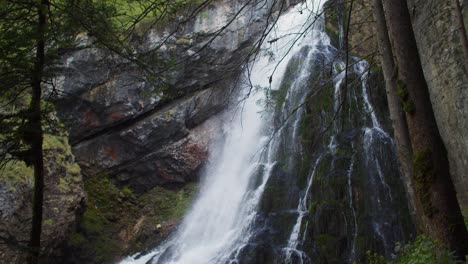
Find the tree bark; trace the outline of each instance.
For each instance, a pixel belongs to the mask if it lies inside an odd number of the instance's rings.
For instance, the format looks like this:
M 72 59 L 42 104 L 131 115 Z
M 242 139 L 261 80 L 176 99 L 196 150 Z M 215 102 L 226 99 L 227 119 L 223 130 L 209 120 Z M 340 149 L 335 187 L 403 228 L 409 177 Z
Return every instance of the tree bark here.
M 38 263 L 41 249 L 41 239 L 43 211 L 44 189 L 44 172 L 43 149 L 42 111 L 41 106 L 41 97 L 42 91 L 41 87 L 44 70 L 45 60 L 45 38 L 47 26 L 47 22 L 48 0 L 42 0 L 36 4 L 38 19 L 36 41 L 36 55 L 34 69 L 32 77 L 32 97 L 30 107 L 30 140 L 32 160 L 34 169 L 34 190 L 32 220 L 32 226 L 29 244 L 29 248 L 28 263 L 33 264 Z
M 414 184 L 412 177 L 412 154 L 411 143 L 409 137 L 409 133 L 404 112 L 400 100 L 397 95 L 397 79 L 393 53 L 388 33 L 382 2 L 382 0 L 373 0 L 373 14 L 376 24 L 379 49 L 381 54 L 381 62 L 386 84 L 385 83 L 390 116 L 394 132 L 400 172 L 403 177 L 411 211 L 412 219 L 419 226 L 422 220 L 418 215 L 422 215 L 421 208 L 417 201 L 413 190 Z
M 403 101 L 413 153 L 413 177 L 415 184 L 415 193 L 422 207 L 423 215 L 427 224 L 423 228 L 432 238 L 439 241 L 441 245 L 454 251 L 458 258 L 463 259 L 467 253 L 468 234 L 465 226 L 450 174 L 446 150 L 439 133 L 430 100 L 427 84 L 424 76 L 407 5 L 406 0 L 394 0 L 392 1 L 383 1 L 385 12 L 398 65 L 398 94 Z
M 459 0 L 452 0 L 452 11 L 455 18 L 456 18 L 458 31 L 463 51 L 464 57 L 465 72 L 468 73 L 468 41 L 466 33 L 466 30 L 463 17 L 462 8 L 461 8 Z

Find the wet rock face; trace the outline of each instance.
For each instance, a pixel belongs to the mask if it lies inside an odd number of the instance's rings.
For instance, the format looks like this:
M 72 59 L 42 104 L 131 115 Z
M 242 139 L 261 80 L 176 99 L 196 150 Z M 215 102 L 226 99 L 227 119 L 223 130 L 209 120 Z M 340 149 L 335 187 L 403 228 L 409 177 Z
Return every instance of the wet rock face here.
M 459 202 L 462 208 L 468 208 L 468 177 L 465 169 L 468 165 L 468 140 L 466 131 L 468 130 L 467 109 L 468 88 L 467 90 L 468 77 L 464 69 L 463 52 L 456 21 L 452 11 L 452 0 L 409 0 L 408 4 L 420 57 L 425 75 L 438 128 L 447 150 L 453 182 L 456 189 Z M 365 58 L 378 50 L 375 35 L 375 25 L 372 19 L 372 0 L 359 0 L 355 2 L 350 33 L 350 42 L 351 52 Z M 326 31 L 331 36 L 332 42 L 337 48 L 340 44 L 339 31 L 339 23 L 344 24 L 346 16 L 342 2 L 337 0 L 329 0 L 325 5 L 325 15 L 327 20 Z M 466 26 L 468 26 L 468 6 L 466 1 L 461 1 Z M 379 64 L 378 58 L 374 63 Z
M 397 162 L 393 142 L 387 131 L 390 125 L 385 107 L 375 107 L 369 110 L 369 104 L 384 93 L 383 80 L 378 72 L 370 72 L 363 86 L 360 69 L 356 67 L 349 72 L 349 85 L 346 90 L 343 83 L 336 81 L 337 71 L 342 71 L 343 53 L 331 46 L 319 46 L 309 65 L 309 79 L 301 84 L 302 95 L 310 97 L 303 109 L 297 129 L 290 123 L 283 127 L 277 155 L 277 161 L 267 182 L 259 208 L 259 216 L 255 222 L 256 232 L 249 244 L 240 251 L 241 260 L 247 263 L 314 263 L 366 263 L 366 251 L 370 250 L 390 259 L 395 243 L 408 240 L 414 231 L 409 215 L 406 197 L 397 167 Z M 299 89 L 291 85 L 301 66 L 305 49 L 289 62 L 285 76 L 279 89 Z M 298 227 L 297 248 L 289 249 L 292 235 L 301 211 L 303 217 Z M 297 105 L 294 101 L 285 101 L 285 109 L 275 113 L 278 125 L 285 122 L 282 115 L 287 115 L 288 104 Z M 334 108 L 334 102 L 346 100 L 341 108 Z M 304 198 L 304 208 L 298 211 L 298 202 Z M 373 123 L 373 114 L 380 125 Z M 335 88 L 335 82 L 342 84 Z
M 77 37 L 78 46 L 64 55 L 62 62 L 62 73 L 56 80 L 56 88 L 59 93 L 58 101 L 60 118 L 67 123 L 73 148 L 84 174 L 88 176 L 104 174 L 117 181 L 121 186 L 128 185 L 140 193 L 157 185 L 185 183 L 193 178 L 207 157 L 207 149 L 210 137 L 216 134 L 213 128 L 203 123 L 224 109 L 233 94 L 248 55 L 265 26 L 266 11 L 254 11 L 264 0 L 244 5 L 250 1 L 215 1 L 215 2 L 192 19 L 187 20 L 186 13 L 166 25 L 151 29 L 143 34 L 135 34 L 131 41 L 135 58 L 118 57 L 96 46 L 93 38 L 83 35 Z M 136 57 L 144 67 L 139 67 L 133 61 Z M 229 26 L 218 34 L 219 30 L 225 25 Z
M 468 175 L 466 171 L 468 164 L 468 119 L 468 76 L 464 69 L 464 62 L 462 48 L 455 17 L 452 13 L 451 0 L 410 0 L 408 2 L 418 49 L 424 72 L 428 85 L 432 104 L 440 133 L 447 149 L 452 177 L 461 206 L 468 207 Z M 465 6 L 465 15 L 467 11 Z
M 120 130 L 110 132 L 83 142 L 74 147 L 75 154 L 79 157 L 81 166 L 89 175 L 110 174 L 123 184 L 128 184 L 137 191 L 145 191 L 157 185 L 172 183 L 183 183 L 192 179 L 193 174 L 206 159 L 210 139 L 217 134 L 217 129 L 221 127 L 211 120 L 198 126 L 192 127 L 200 119 L 206 119 L 209 114 L 209 110 L 221 109 L 225 102 L 219 96 L 212 94 L 213 90 L 204 90 L 187 99 L 177 100 L 165 108 Z M 216 92 L 223 92 L 219 88 Z

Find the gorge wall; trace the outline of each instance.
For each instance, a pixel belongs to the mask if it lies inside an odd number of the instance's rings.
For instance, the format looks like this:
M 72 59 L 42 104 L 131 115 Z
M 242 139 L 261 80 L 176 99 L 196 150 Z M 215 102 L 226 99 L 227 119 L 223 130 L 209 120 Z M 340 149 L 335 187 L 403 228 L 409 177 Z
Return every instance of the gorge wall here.
M 451 1 L 445 0 L 437 1 L 433 0 L 427 1 L 411 0 L 408 1 L 420 57 L 427 82 L 438 127 L 447 150 L 450 163 L 450 168 L 460 204 L 465 209 L 468 205 L 468 133 L 468 77 L 464 65 L 464 58 L 456 21 L 452 9 Z M 468 21 L 468 16 L 465 15 L 465 21 Z M 468 10 L 466 4 L 464 9 Z
M 460 205 L 465 212 L 468 205 L 468 183 L 466 170 L 467 164 L 467 124 L 466 117 L 468 112 L 467 107 L 467 74 L 464 67 L 463 53 L 458 31 L 450 0 L 430 0 L 426 1 L 410 0 L 408 2 L 418 48 L 429 90 L 432 104 L 440 133 L 447 149 L 452 176 Z M 375 66 L 379 65 L 378 51 L 375 27 L 372 12 L 372 1 L 366 0 L 356 0 L 354 4 L 351 20 L 349 43 L 351 53 L 356 54 L 371 61 Z M 325 13 L 328 19 L 327 31 L 337 43 L 339 39 L 339 24 L 345 24 L 347 15 L 341 0 L 331 0 L 326 3 L 329 8 Z M 465 23 L 468 19 L 468 8 L 466 1 L 462 6 L 464 11 Z
M 66 53 L 62 60 L 62 71 L 55 84 L 59 97 L 56 101 L 60 118 L 68 127 L 73 151 L 82 170 L 88 198 L 87 209 L 68 245 L 66 251 L 72 261 L 97 262 L 115 260 L 129 252 L 148 249 L 166 236 L 177 224 L 197 190 L 195 182 L 208 156 L 208 146 L 221 132 L 221 121 L 219 115 L 236 93 L 235 88 L 246 64 L 256 52 L 258 41 L 270 20 L 298 0 L 279 3 L 272 1 L 215 1 L 193 18 L 183 12 L 172 21 L 154 28 L 143 29 L 132 36 L 131 43 L 136 55 L 146 66 L 137 65 L 129 58 L 118 57 L 99 47 L 92 36 L 82 34 L 77 37 L 77 46 Z
M 186 21 L 187 16 L 182 14 L 173 21 L 134 35 L 131 42 L 135 52 L 150 68 L 145 72 L 130 59 L 116 56 L 97 45 L 94 38 L 85 34 L 77 35 L 77 45 L 67 51 L 62 60 L 62 71 L 55 84 L 59 96 L 56 101 L 59 117 L 68 129 L 71 152 L 66 146 L 54 147 L 61 155 L 50 155 L 50 162 L 58 158 L 63 166 L 50 164 L 44 241 L 51 254 L 51 261 L 61 262 L 65 258 L 71 263 L 103 263 L 115 261 L 125 254 L 149 249 L 164 239 L 174 229 L 196 193 L 198 174 L 207 160 L 209 144 L 221 135 L 221 113 L 231 100 L 245 64 L 255 51 L 258 39 L 272 18 L 267 11 L 259 12 L 264 2 L 218 0 L 193 18 Z M 336 149 L 328 151 L 328 142 L 313 142 L 330 118 L 333 105 L 333 87 L 328 83 L 322 83 L 325 88 L 307 106 L 301 126 L 301 142 L 308 150 L 290 170 L 277 168 L 261 205 L 265 229 L 260 229 L 256 238 L 258 243 L 242 252 L 247 260 L 263 260 L 266 264 L 273 253 L 270 246 L 285 238 L 290 230 L 282 228 L 283 224 L 293 225 L 296 215 L 287 210 L 295 208 L 300 190 L 306 186 L 305 176 L 321 156 L 311 192 L 316 194 L 309 205 L 308 219 L 315 222 L 300 229 L 309 237 L 303 244 L 312 251 L 306 253 L 325 263 L 350 257 L 353 247 L 359 249 L 358 259 L 363 259 L 365 250 L 370 249 L 386 254 L 390 254 L 374 227 L 354 226 L 356 218 L 348 204 L 353 201 L 360 221 L 380 221 L 383 214 L 370 198 L 373 184 L 377 186 L 375 190 L 386 191 L 384 186 L 368 182 L 366 152 L 364 148 L 366 137 L 352 128 L 370 126 L 370 120 L 352 116 L 344 118 L 336 135 Z M 468 206 L 468 141 L 467 76 L 463 66 L 463 58 L 448 0 L 410 0 L 417 42 L 439 128 L 447 148 L 458 197 L 462 206 Z M 30 179 L 12 186 L 4 183 L 0 188 L 1 227 L 26 240 L 28 232 L 27 225 L 14 227 L 18 221 L 26 224 L 29 220 Z M 350 30 L 350 40 L 356 55 L 371 61 L 376 51 L 369 0 L 357 0 L 352 22 L 366 26 Z M 398 197 L 389 208 L 406 215 L 404 195 L 395 169 L 396 163 L 389 142 L 376 145 L 381 152 L 368 154 L 379 160 L 389 160 L 382 169 L 388 173 L 393 197 Z M 338 53 L 342 45 L 341 24 L 347 15 L 331 0 L 325 17 L 331 22 L 326 25 L 335 48 L 322 47 L 322 52 Z M 375 105 L 377 117 L 388 132 L 390 125 L 384 98 L 383 81 L 377 69 L 373 69 L 369 88 L 370 100 Z M 383 232 L 399 229 L 393 240 L 407 239 L 413 227 L 406 218 L 399 220 L 394 216 L 387 221 Z M 354 100 L 345 108 L 361 114 L 364 98 L 355 92 L 362 87 L 356 85 L 346 96 Z M 318 56 L 312 63 L 317 76 L 324 66 L 331 71 L 336 70 L 326 58 Z M 14 259 L 20 251 L 2 249 L 0 259 Z M 357 175 L 349 197 L 347 173 L 350 169 Z M 278 4 L 272 8 L 275 14 L 288 7 Z M 378 212 L 371 216 L 366 208 L 373 208 Z M 291 74 L 300 63 L 289 65 Z M 170 61 L 169 72 L 161 60 Z M 78 172 L 74 166 L 75 158 L 82 170 Z M 336 211 L 342 211 L 342 217 L 334 218 Z M 286 1 L 288 5 L 295 5 L 298 1 Z M 355 81 L 359 78 L 355 72 L 351 79 Z M 22 176 L 31 172 L 13 172 Z M 218 34 L 225 23 L 230 25 Z M 357 227 L 359 232 L 353 237 Z

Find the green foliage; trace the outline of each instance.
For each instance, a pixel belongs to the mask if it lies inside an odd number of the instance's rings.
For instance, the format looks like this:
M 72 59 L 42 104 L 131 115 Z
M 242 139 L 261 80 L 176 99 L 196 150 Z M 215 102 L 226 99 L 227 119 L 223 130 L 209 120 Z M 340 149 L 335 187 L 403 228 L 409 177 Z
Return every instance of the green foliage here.
M 398 255 L 397 258 L 393 263 L 398 264 L 455 264 L 456 262 L 452 254 L 445 249 L 441 249 L 438 243 L 423 235 L 419 235 L 414 242 L 405 245 L 397 244 L 396 251 Z
M 63 193 L 74 192 L 73 186 L 76 186 L 76 184 L 81 182 L 81 171 L 79 165 L 74 161 L 74 157 L 66 135 L 60 136 L 56 136 L 48 134 L 45 134 L 43 144 L 44 155 L 46 167 L 46 172 L 51 173 L 58 170 L 57 166 L 63 167 L 65 169 L 64 172 L 59 179 L 58 190 Z
M 414 104 L 410 98 L 409 99 L 409 94 L 407 90 L 406 85 L 403 81 L 399 80 L 398 79 L 397 86 L 397 95 L 402 101 L 403 106 L 403 110 L 408 113 L 414 112 L 415 110 Z
M 81 233 L 73 233 L 70 237 L 69 241 L 68 241 L 72 246 L 77 247 L 84 245 L 86 243 L 86 239 L 84 237 Z
M 1 171 L 0 176 L 0 181 L 9 184 L 13 188 L 18 185 L 31 183 L 33 178 L 33 171 L 31 167 L 27 166 L 25 162 L 16 160 L 13 160 L 6 163 Z
M 63 166 L 65 170 L 59 181 L 59 190 L 63 192 L 69 192 L 71 183 L 76 183 L 82 180 L 81 179 L 80 168 L 78 164 L 74 162 L 73 155 L 71 151 L 71 147 L 68 143 L 67 137 L 63 136 L 54 136 L 46 133 L 44 136 L 43 146 L 46 169 L 50 173 L 56 166 Z M 23 161 L 14 159 L 5 163 L 0 174 L 0 181 L 9 184 L 14 190 L 15 186 L 25 184 L 32 184 L 33 178 L 33 168 L 29 166 Z
M 95 0 L 92 2 L 96 5 L 102 5 L 107 6 L 111 11 L 111 20 L 114 25 L 125 28 L 142 22 L 151 22 L 154 18 L 161 19 L 166 16 L 170 16 L 176 13 L 181 9 L 189 5 L 194 5 L 203 2 L 199 0 L 175 0 L 171 1 L 163 0 L 150 1 L 134 0 Z
M 139 201 L 144 205 L 151 205 L 151 213 L 153 220 L 159 224 L 169 221 L 173 219 L 177 219 L 182 217 L 190 205 L 195 194 L 197 190 L 197 186 L 194 184 L 188 184 L 187 186 L 177 191 L 170 190 L 158 186 L 146 194 L 141 197 Z
M 29 164 L 32 160 L 29 151 L 32 135 L 38 131 L 31 130 L 36 126 L 32 126 L 32 117 L 36 114 L 41 115 L 44 120 L 54 110 L 47 102 L 42 102 L 40 111 L 29 107 L 32 102 L 32 82 L 33 76 L 41 79 L 43 83 L 50 81 L 56 70 L 54 66 L 58 60 L 59 56 L 58 50 L 63 46 L 68 44 L 71 38 L 62 21 L 63 14 L 55 11 L 55 1 L 50 1 L 51 6 L 50 17 L 47 21 L 49 29 L 43 34 L 38 34 L 39 19 L 38 14 L 38 2 L 33 0 L 17 1 L 11 1 L 3 0 L 0 12 L 0 120 L 0 163 L 11 159 L 22 160 Z M 37 72 L 35 66 L 36 61 L 41 61 L 35 56 L 39 39 L 45 42 L 46 49 L 44 56 L 45 66 L 43 71 Z M 55 119 L 48 119 L 42 128 L 46 131 L 56 125 Z
M 118 231 L 118 227 L 114 221 L 119 218 L 119 215 L 122 210 L 132 210 L 131 206 L 121 203 L 122 201 L 119 195 L 120 191 L 107 177 L 96 177 L 85 181 L 85 189 L 88 194 L 88 205 L 81 222 L 80 232 L 73 234 L 70 239 L 69 243 L 71 246 L 79 248 L 87 254 L 91 256 L 98 262 L 103 262 L 117 254 L 122 250 L 113 238 Z
M 99 263 L 111 261 L 125 252 L 126 243 L 132 244 L 134 248 L 138 245 L 143 246 L 138 242 L 139 237 L 148 235 L 144 230 L 154 231 L 157 227 L 181 218 L 189 206 L 197 189 L 195 184 L 190 184 L 178 190 L 169 190 L 158 186 L 139 197 L 134 193 L 130 186 L 125 186 L 120 189 L 105 175 L 93 177 L 85 180 L 85 189 L 88 194 L 87 208 L 83 216 L 79 230 L 70 237 L 68 244 L 77 255 L 85 262 L 92 259 Z M 140 218 L 145 220 L 140 225 L 143 231 L 135 231 L 135 226 Z M 130 233 L 122 238 L 122 231 L 130 230 Z
M 366 252 L 367 262 L 369 264 L 383 264 L 387 263 L 385 258 L 382 256 L 374 252 L 374 253 L 369 250 Z
M 132 197 L 134 196 L 133 193 L 132 189 L 127 185 L 123 187 L 122 190 L 123 195 L 127 197 Z
M 50 219 L 45 219 L 43 223 L 43 225 L 48 226 L 52 226 L 54 224 L 54 220 L 49 218 Z
M 424 235 L 419 235 L 414 242 L 406 244 L 397 243 L 396 248 L 395 246 L 396 255 L 394 255 L 392 260 L 387 260 L 382 256 L 376 253 L 369 251 L 366 252 L 367 260 L 366 258 L 366 263 L 373 264 L 446 264 L 454 264 L 461 263 L 456 261 L 454 255 L 450 252 L 443 248 L 441 246 L 438 242 L 432 240 L 428 237 Z

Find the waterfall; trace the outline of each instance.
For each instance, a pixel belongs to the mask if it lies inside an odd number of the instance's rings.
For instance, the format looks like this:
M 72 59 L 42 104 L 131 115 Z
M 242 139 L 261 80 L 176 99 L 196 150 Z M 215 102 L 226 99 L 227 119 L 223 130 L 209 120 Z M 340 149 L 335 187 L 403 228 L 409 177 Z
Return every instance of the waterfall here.
M 164 242 L 152 251 L 126 258 L 120 264 L 225 264 L 258 263 L 311 263 L 314 258 L 326 258 L 329 250 L 322 245 L 330 231 L 337 233 L 336 243 L 342 245 L 338 253 L 342 263 L 352 263 L 362 257 L 366 250 L 372 249 L 389 256 L 393 242 L 404 240 L 401 217 L 394 200 L 395 180 L 388 182 L 386 175 L 393 164 L 383 159 L 387 156 L 394 157 L 392 139 L 379 121 L 369 97 L 368 76 L 368 63 L 353 57 L 348 77 L 357 76 L 343 89 L 346 66 L 341 52 L 331 45 L 329 38 L 325 33 L 323 17 L 320 13 L 324 0 L 308 0 L 296 5 L 280 16 L 264 43 L 260 52 L 245 74 L 246 84 L 241 85 L 238 100 L 224 113 L 224 140 L 211 148 L 221 150 L 210 156 L 201 184 L 199 195 L 177 230 Z M 314 113 L 314 123 L 308 125 L 323 129 L 323 133 L 316 133 L 312 139 L 323 143 L 314 146 L 312 151 L 304 147 L 304 117 Z M 311 94 L 327 93 L 330 88 L 330 110 L 320 109 L 310 114 L 310 108 L 329 97 L 324 97 L 311 102 L 306 101 Z M 346 100 L 348 109 L 343 109 L 342 104 Z M 269 107 L 275 99 L 273 110 Z M 393 177 L 398 177 L 397 172 L 393 171 Z M 334 185 L 336 189 L 325 189 Z
M 252 75 L 246 77 L 251 79 L 253 86 L 245 86 L 239 98 L 237 107 L 228 112 L 227 116 L 232 115 L 225 125 L 226 138 L 222 147 L 222 153 L 217 157 L 212 156 L 205 174 L 199 196 L 174 235 L 162 245 L 148 254 L 129 257 L 120 263 L 147 263 L 190 264 L 238 262 L 236 258 L 241 248 L 247 244 L 252 234 L 251 230 L 257 207 L 266 183 L 275 164 L 274 156 L 277 139 L 282 137 L 282 129 L 276 130 L 271 126 L 271 115 L 265 112 L 259 101 L 267 100 L 262 89 L 251 90 L 252 88 L 267 87 L 276 91 L 289 61 L 303 46 L 314 44 L 313 34 L 321 40 L 327 36 L 321 31 L 311 32 L 309 22 L 321 8 L 322 0 L 315 0 L 299 4 L 281 16 L 262 48 L 273 53 L 274 57 L 260 56 L 251 67 Z M 296 77 L 297 87 L 304 89 L 303 80 L 308 77 L 308 67 L 304 64 L 304 71 Z M 289 101 L 299 102 L 303 93 L 291 89 L 287 96 Z M 297 111 L 290 119 L 296 130 L 301 112 Z M 255 177 L 259 177 L 261 184 L 257 185 L 252 184 Z

